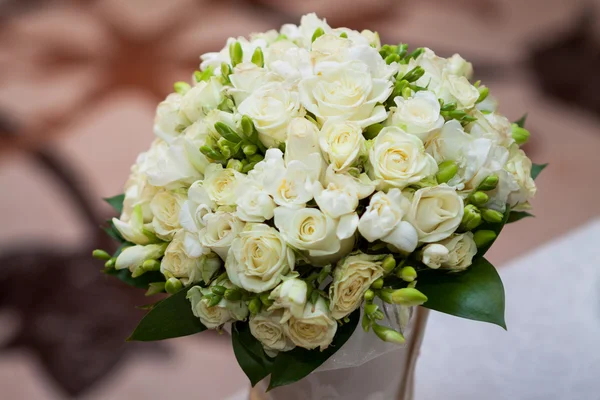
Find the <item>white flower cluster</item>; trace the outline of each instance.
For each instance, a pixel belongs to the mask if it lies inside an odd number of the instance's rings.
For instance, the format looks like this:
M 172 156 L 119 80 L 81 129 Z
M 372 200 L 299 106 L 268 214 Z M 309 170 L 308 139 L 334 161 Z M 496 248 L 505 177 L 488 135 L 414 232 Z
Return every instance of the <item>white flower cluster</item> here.
M 249 318 L 251 332 L 269 352 L 286 351 L 296 346 L 325 349 L 332 341 L 339 323 L 360 306 L 370 288 L 395 269 L 398 276 L 404 276 L 394 262 L 409 259 L 431 268 L 465 270 L 487 237 L 476 233 L 480 223 L 499 223 L 507 207 L 525 209 L 536 189 L 530 174 L 532 163 L 519 148 L 529 134 L 486 105 L 487 87 L 471 83 L 472 65 L 457 55 L 446 60 L 423 48 L 408 53 L 406 45 L 381 47 L 377 33 L 332 27 L 311 13 L 303 17 L 299 26 L 285 24 L 280 30 L 230 39 L 220 52 L 203 54 L 200 71 L 195 72 L 192 85 L 178 81 L 174 91 L 158 107 L 153 131 L 157 137 L 147 152 L 140 154 L 125 188 L 124 210 L 113 224 L 130 245 L 116 259 L 116 269 L 128 268 L 136 276 L 150 270 L 160 270 L 167 281 L 167 291 L 187 286 L 194 313 L 209 329 Z M 378 310 L 372 310 L 373 324 L 378 318 Z M 379 336 L 394 339 L 386 331 Z

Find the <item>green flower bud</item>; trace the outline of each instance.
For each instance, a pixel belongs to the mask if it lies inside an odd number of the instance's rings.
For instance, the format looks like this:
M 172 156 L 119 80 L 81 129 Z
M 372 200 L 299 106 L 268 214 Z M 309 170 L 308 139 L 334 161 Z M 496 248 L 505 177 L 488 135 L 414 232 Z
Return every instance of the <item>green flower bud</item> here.
M 232 43 L 229 48 L 229 51 L 231 62 L 232 67 L 236 67 L 235 66 L 243 61 L 243 52 L 242 47 L 240 42 L 236 41 L 237 42 Z
M 481 215 L 477 207 L 473 205 L 467 205 L 464 209 L 464 214 L 461 223 L 460 227 L 465 231 L 469 231 L 474 229 L 481 224 L 482 220 Z
M 448 161 L 444 161 L 438 165 L 438 171 L 436 174 L 436 178 L 438 183 L 446 183 L 452 179 L 456 175 L 458 168 L 456 162 L 451 160 L 446 160 Z
M 342 32 L 339 36 L 341 38 L 348 38 L 348 36 L 346 32 Z
M 487 191 L 495 189 L 498 183 L 498 176 L 494 174 L 492 174 L 485 178 L 479 185 L 477 189 L 483 191 Z
M 105 251 L 100 249 L 97 249 L 92 252 L 92 257 L 102 260 L 110 260 L 112 256 Z
M 320 27 L 318 27 L 314 32 L 311 39 L 311 43 L 313 42 L 319 37 L 325 34 L 324 30 Z
M 266 307 L 270 307 L 273 303 L 274 301 L 270 299 L 269 300 L 270 292 L 266 292 L 261 294 L 260 293 L 259 297 L 262 304 Z
M 373 290 L 369 289 L 365 292 L 364 297 L 365 301 L 368 302 L 372 302 L 375 297 L 375 293 Z
M 485 221 L 491 223 L 498 223 L 502 222 L 504 217 L 503 213 L 500 212 L 495 210 L 490 209 L 486 209 L 481 212 L 482 217 Z
M 228 65 L 230 64 L 222 63 L 221 66 L 221 75 L 224 81 L 224 83 L 230 83 L 229 76 L 232 72 L 231 67 Z
M 257 151 L 258 149 L 256 145 L 250 144 L 246 144 L 248 145 L 244 145 L 242 149 L 244 154 L 247 156 L 249 156 L 254 155 Z
M 226 167 L 237 171 L 240 172 L 242 171 L 243 165 L 241 161 L 236 159 L 230 159 L 229 161 L 228 159 L 227 165 Z
M 382 267 L 385 273 L 388 274 L 392 272 L 395 268 L 396 266 L 396 262 L 393 256 L 392 255 L 388 255 L 383 261 L 382 263 Z
M 264 156 L 260 154 L 256 154 L 249 156 L 248 159 L 250 162 L 251 163 L 257 163 L 263 160 L 264 158 Z
M 383 278 L 379 278 L 372 283 L 371 288 L 376 289 L 381 289 L 383 286 L 384 282 Z
M 194 73 L 194 77 L 197 82 L 206 81 L 208 81 L 214 74 L 214 67 L 210 66 L 203 71 L 195 71 Z
M 175 92 L 181 95 L 183 95 L 188 92 L 191 88 L 190 84 L 187 83 L 182 81 L 179 81 L 174 83 L 174 88 Z
M 372 318 L 376 320 L 383 320 L 385 317 L 384 313 L 380 310 L 378 310 L 373 314 Z
M 394 291 L 391 296 L 393 303 L 406 306 L 416 306 L 421 305 L 427 301 L 427 297 L 423 293 L 418 290 L 414 288 L 403 288 Z
M 364 331 L 367 332 L 370 330 L 371 326 L 371 320 L 365 316 L 364 315 L 361 321 L 361 325 Z
M 147 291 L 144 296 L 150 296 L 155 295 L 161 293 L 165 291 L 165 282 L 153 282 L 155 283 L 150 283 Z
M 371 303 L 370 304 L 366 304 L 364 307 L 365 314 L 369 316 L 370 317 L 379 309 L 378 305 Z
M 392 293 L 395 291 L 392 289 L 383 289 L 376 293 L 384 302 L 391 304 L 393 303 L 392 298 Z
M 260 311 L 262 307 L 262 303 L 260 299 L 257 297 L 256 297 L 249 301 L 248 307 L 249 311 L 254 315 L 258 314 Z
M 183 284 L 182 283 L 179 279 L 172 277 L 167 280 L 165 284 L 165 288 L 166 292 L 170 294 L 174 294 L 178 292 L 183 288 Z
M 251 137 L 253 136 L 255 131 L 254 126 L 252 119 L 248 116 L 244 115 L 241 120 L 241 124 L 242 130 L 245 136 L 249 138 L 252 141 Z
M 402 43 L 397 46 L 397 53 L 401 58 L 405 56 L 407 52 L 408 48 L 408 44 L 407 44 Z
M 211 307 L 213 307 L 220 303 L 221 299 L 222 301 L 222 296 L 214 294 L 210 294 L 206 296 L 208 300 L 207 306 L 210 308 Z
M 363 133 L 363 135 L 367 140 L 374 139 L 379 133 L 383 128 L 383 125 L 379 123 L 368 126 Z
M 398 344 L 404 344 L 405 340 L 402 334 L 390 328 L 376 324 L 372 325 L 373 330 L 380 339 L 386 342 Z
M 138 265 L 140 266 L 135 267 L 131 275 L 132 278 L 136 278 L 140 276 L 146 272 L 143 268 L 142 265 Z
M 488 230 L 479 230 L 474 233 L 473 239 L 478 249 L 485 246 L 493 241 L 497 236 L 497 235 L 494 231 Z
M 224 138 L 220 138 L 217 142 L 217 145 L 221 153 L 225 159 L 230 159 L 233 155 L 233 150 L 231 145 L 230 147 L 230 142 Z
M 397 272 L 397 277 L 401 279 L 406 282 L 412 282 L 416 279 L 417 275 L 415 268 L 408 266 L 404 267 Z
M 257 47 L 254 52 L 251 59 L 251 62 L 258 66 L 262 68 L 264 65 L 264 56 L 261 48 Z
M 484 86 L 480 86 L 482 87 L 478 87 L 479 95 L 478 99 L 477 99 L 476 103 L 479 103 L 483 101 L 488 97 L 489 93 L 489 88 L 488 88 Z
M 512 137 L 518 145 L 520 145 L 525 144 L 528 140 L 530 136 L 530 132 L 526 129 L 521 127 L 513 122 L 512 127 Z
M 223 297 L 227 300 L 232 301 L 238 301 L 242 299 L 242 294 L 243 294 L 240 290 L 236 289 L 227 289 L 224 293 Z
M 423 76 L 425 72 L 423 68 L 419 66 L 412 68 L 408 73 L 407 73 L 401 78 L 409 82 L 414 82 L 416 81 Z
M 457 106 L 456 102 L 448 102 L 450 103 L 446 103 L 441 106 L 441 111 L 453 111 L 455 110 Z
M 252 162 L 250 163 L 246 163 L 248 164 L 244 165 L 241 172 L 243 173 L 247 173 L 253 169 L 257 163 L 256 162 Z M 245 161 L 244 159 L 242 162 Z
M 405 99 L 407 99 L 411 97 L 412 95 L 412 91 L 410 87 L 404 87 L 402 90 L 402 97 Z
M 214 160 L 221 161 L 225 160 L 225 157 L 219 151 L 208 146 L 205 145 L 200 147 L 200 151 L 207 157 Z
M 481 191 L 476 191 L 469 196 L 469 201 L 470 199 L 471 203 L 479 207 L 485 205 L 489 200 L 489 196 L 485 193 Z
M 106 261 L 105 266 L 105 268 L 110 269 L 114 268 L 116 263 L 116 258 L 114 257 Z
M 220 296 L 224 296 L 225 292 L 227 289 L 226 287 L 218 285 L 216 285 L 211 287 L 211 292 L 216 295 Z
M 238 143 L 242 140 L 238 133 L 226 124 L 222 122 L 217 122 L 214 126 L 215 130 L 224 138 L 229 141 L 233 143 Z
M 391 63 L 400 61 L 400 57 L 398 54 L 394 53 L 387 55 L 385 59 L 386 64 L 391 64 Z

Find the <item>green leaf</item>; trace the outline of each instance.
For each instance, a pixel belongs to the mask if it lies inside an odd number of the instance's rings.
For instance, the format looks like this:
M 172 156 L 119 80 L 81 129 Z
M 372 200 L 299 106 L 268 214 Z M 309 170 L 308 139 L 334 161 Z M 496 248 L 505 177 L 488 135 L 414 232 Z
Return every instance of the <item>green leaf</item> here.
M 193 313 L 191 305 L 189 301 L 186 297 L 189 287 L 159 302 L 146 314 L 127 341 L 153 341 L 173 338 L 190 335 L 201 332 L 207 329 Z
M 428 301 L 422 305 L 427 308 L 459 317 L 496 324 L 506 329 L 504 316 L 505 310 L 505 297 L 503 284 L 495 268 L 484 258 L 480 257 L 475 259 L 473 263 L 467 270 L 457 273 L 440 273 L 440 271 L 432 270 L 419 272 L 417 288 L 428 297 Z
M 514 122 L 514 123 L 518 125 L 519 127 L 524 128 L 525 123 L 528 115 L 526 112 L 520 119 Z
M 120 233 L 116 228 L 113 223 L 112 220 L 107 220 L 108 226 L 102 228 L 111 238 L 121 243 L 126 243 L 126 240 L 122 237 Z
M 512 211 L 511 211 L 508 219 L 506 223 L 512 223 L 528 217 L 534 217 L 534 215 L 528 212 Z
M 531 178 L 535 180 L 540 173 L 548 166 L 548 163 L 544 164 L 533 164 L 531 170 Z
M 106 198 L 103 199 L 115 210 L 120 214 L 122 213 L 123 208 L 123 204 L 125 196 L 124 194 L 120 194 L 112 197 Z
M 271 369 L 273 364 L 273 359 L 269 358 L 265 353 L 263 347 L 257 339 L 251 334 L 248 323 L 242 322 L 237 322 L 232 329 L 232 339 L 233 351 L 240 366 L 250 381 L 253 388 L 259 382 L 271 373 Z
M 158 271 L 151 271 L 147 272 L 136 278 L 131 277 L 131 272 L 127 269 L 115 270 L 117 269 L 108 269 L 103 271 L 108 275 L 113 276 L 130 286 L 138 288 L 147 289 L 150 283 L 165 281 L 164 275 Z
M 344 345 L 353 333 L 360 319 L 360 311 L 358 310 L 349 315 L 349 322 L 345 323 L 339 327 L 332 343 L 328 348 L 321 352 L 319 349 L 309 350 L 300 347 L 296 347 L 293 351 L 279 353 L 275 360 L 272 370 L 271 378 L 268 390 L 296 382 L 305 377 L 321 365 Z

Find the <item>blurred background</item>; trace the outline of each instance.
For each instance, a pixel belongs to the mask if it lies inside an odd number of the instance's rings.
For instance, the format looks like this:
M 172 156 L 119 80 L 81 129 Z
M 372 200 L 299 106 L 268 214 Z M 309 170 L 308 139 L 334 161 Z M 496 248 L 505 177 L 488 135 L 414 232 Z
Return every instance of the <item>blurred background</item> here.
M 525 150 L 535 163 L 551 162 L 538 180 L 538 198 L 533 202 L 535 217 L 507 227 L 489 256 L 498 267 L 598 216 L 600 129 L 600 0 L 332 0 L 249 0 L 245 1 L 175 0 L 0 0 L 0 390 L 4 399 L 154 399 L 183 397 L 202 389 L 197 398 L 223 399 L 245 388 L 247 380 L 235 362 L 227 336 L 210 333 L 157 344 L 127 344 L 123 342 L 144 312 L 134 307 L 150 302 L 142 294 L 100 274 L 101 263 L 90 259 L 91 249 L 111 247 L 98 227 L 112 212 L 99 198 L 119 194 L 137 154 L 147 148 L 152 138 L 152 122 L 156 104 L 172 90 L 172 82 L 188 79 L 199 64 L 199 54 L 221 49 L 227 37 L 276 28 L 287 22 L 298 23 L 302 14 L 315 11 L 332 25 L 379 31 L 383 43 L 408 42 L 412 47 L 426 46 L 447 57 L 457 51 L 474 64 L 477 79 L 482 79 L 500 103 L 500 110 L 513 121 L 528 113 L 527 126 L 533 135 Z

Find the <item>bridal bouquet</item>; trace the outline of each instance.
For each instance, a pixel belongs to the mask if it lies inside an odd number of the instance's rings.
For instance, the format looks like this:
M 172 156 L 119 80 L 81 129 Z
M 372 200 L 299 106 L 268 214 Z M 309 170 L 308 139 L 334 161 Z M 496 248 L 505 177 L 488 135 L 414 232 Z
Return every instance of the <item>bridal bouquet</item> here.
M 114 255 L 98 249 L 93 255 L 106 261 L 105 272 L 154 295 L 165 292 L 170 295 L 152 306 L 129 340 L 150 341 L 193 334 L 209 329 L 231 328 L 233 348 L 240 365 L 253 384 L 270 375 L 270 388 L 292 383 L 308 375 L 344 345 L 358 325 L 387 342 L 402 344 L 405 337 L 388 323 L 382 304 L 425 307 L 462 317 L 504 325 L 504 290 L 496 270 L 484 257 L 505 224 L 531 215 L 526 211 L 536 190 L 534 179 L 544 166 L 533 164 L 520 147 L 530 137 L 523 120 L 513 123 L 497 112 L 485 85 L 471 81 L 472 65 L 458 55 L 443 59 L 427 48 L 410 49 L 406 44 L 381 46 L 378 33 L 335 28 L 312 14 L 302 17 L 300 25 L 284 25 L 280 30 L 229 39 L 221 51 L 202 55 L 200 69 L 194 73 L 191 83 L 177 82 L 172 93 L 157 107 L 154 129 L 155 138 L 149 149 L 138 156 L 122 195 L 107 199 L 120 213 L 105 229 L 122 244 Z

